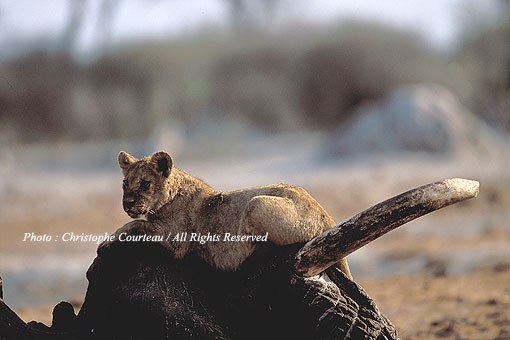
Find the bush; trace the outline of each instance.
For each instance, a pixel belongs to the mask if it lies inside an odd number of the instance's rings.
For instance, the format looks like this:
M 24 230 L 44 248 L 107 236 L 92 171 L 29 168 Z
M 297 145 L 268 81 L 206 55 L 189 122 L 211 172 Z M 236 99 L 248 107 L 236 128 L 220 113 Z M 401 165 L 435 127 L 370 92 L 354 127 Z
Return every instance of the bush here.
M 355 106 L 366 100 L 382 99 L 396 84 L 439 80 L 442 76 L 444 65 L 427 49 L 423 40 L 416 36 L 404 33 L 376 24 L 359 24 L 349 23 L 329 31 L 309 30 L 305 33 L 289 31 L 276 38 L 268 38 L 268 46 L 252 51 L 243 51 L 226 57 L 215 66 L 212 82 L 215 86 L 212 103 L 220 111 L 233 116 L 244 115 L 260 127 L 278 129 L 297 125 L 320 129 L 334 128 L 349 118 Z M 301 41 L 290 36 L 301 36 Z
M 465 87 L 462 94 L 471 110 L 479 115 L 491 125 L 505 132 L 510 132 L 510 17 L 495 26 L 483 29 L 472 36 L 465 39 L 455 57 L 460 64 L 467 77 L 469 86 Z
M 66 114 L 68 110 L 70 84 L 75 76 L 75 64 L 66 56 L 53 56 L 43 52 L 35 52 L 1 66 L 0 107 L 0 121 L 11 130 L 15 130 L 19 138 L 29 141 L 49 139 L 53 137 L 66 135 L 73 126 L 72 117 Z
M 386 95 L 396 84 L 439 80 L 443 73 L 442 65 L 419 37 L 372 23 L 348 23 L 340 26 L 320 27 L 293 27 L 280 33 L 246 32 L 235 34 L 220 32 L 185 37 L 180 40 L 145 42 L 121 47 L 87 64 L 77 62 L 65 55 L 46 52 L 36 52 L 0 65 L 1 76 L 7 80 L 0 82 L 0 120 L 3 130 L 16 131 L 12 136 L 24 142 L 47 140 L 75 139 L 79 140 L 136 137 L 146 137 L 155 126 L 169 116 L 192 127 L 207 114 L 244 121 L 270 131 L 301 128 L 330 129 L 345 121 L 352 113 L 355 106 L 366 100 L 376 100 Z

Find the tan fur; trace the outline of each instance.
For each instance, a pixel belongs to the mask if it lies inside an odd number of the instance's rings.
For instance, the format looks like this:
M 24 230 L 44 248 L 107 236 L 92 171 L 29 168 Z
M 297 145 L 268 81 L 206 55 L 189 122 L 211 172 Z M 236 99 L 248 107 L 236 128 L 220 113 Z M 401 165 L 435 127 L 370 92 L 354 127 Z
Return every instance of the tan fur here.
M 217 192 L 202 181 L 174 167 L 172 159 L 168 153 L 162 152 L 138 160 L 125 152 L 120 152 L 118 158 L 119 164 L 125 177 L 123 201 L 124 210 L 133 218 L 145 215 L 148 221 L 136 220 L 119 229 L 116 233 L 126 232 L 130 234 L 174 234 L 183 232 L 220 235 L 222 239 L 225 232 L 235 235 L 264 235 L 267 231 L 269 240 L 279 246 L 308 241 L 336 224 L 315 199 L 302 188 L 285 184 L 270 185 L 245 189 L 229 192 Z M 178 259 L 193 251 L 214 267 L 224 270 L 236 270 L 245 259 L 255 250 L 257 242 L 207 242 L 203 244 L 196 242 L 174 242 L 164 244 Z M 346 258 L 338 264 L 340 269 L 350 276 Z

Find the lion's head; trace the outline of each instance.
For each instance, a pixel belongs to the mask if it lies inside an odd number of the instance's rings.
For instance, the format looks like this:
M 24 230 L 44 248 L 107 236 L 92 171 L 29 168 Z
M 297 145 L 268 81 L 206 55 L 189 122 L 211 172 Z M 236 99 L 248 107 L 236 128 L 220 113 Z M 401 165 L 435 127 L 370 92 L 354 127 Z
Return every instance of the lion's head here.
M 123 186 L 123 208 L 130 217 L 135 218 L 144 215 L 154 213 L 170 200 L 169 183 L 169 178 L 173 165 L 172 159 L 168 153 L 164 152 L 158 152 L 151 156 L 138 159 L 123 151 L 118 154 L 118 161 L 124 175 Z

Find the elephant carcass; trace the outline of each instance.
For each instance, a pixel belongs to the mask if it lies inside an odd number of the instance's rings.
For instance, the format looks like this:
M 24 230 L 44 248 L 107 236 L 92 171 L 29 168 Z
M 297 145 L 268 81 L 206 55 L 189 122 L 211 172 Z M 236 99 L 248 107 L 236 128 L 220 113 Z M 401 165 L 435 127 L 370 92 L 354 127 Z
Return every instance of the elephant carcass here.
M 162 249 L 153 243 L 145 244 L 126 243 L 114 248 L 106 254 L 97 257 L 88 272 L 89 285 L 85 301 L 78 315 L 66 318 L 73 321 L 73 329 L 63 328 L 59 331 L 39 325 L 26 325 L 1 301 L 0 308 L 0 339 L 258 339 L 262 338 L 269 339 L 396 339 L 397 335 L 394 327 L 378 310 L 375 304 L 359 285 L 349 279 L 334 267 L 315 277 L 307 278 L 294 274 L 293 266 L 295 254 L 301 245 L 283 247 L 265 246 L 249 258 L 237 272 L 225 273 L 210 267 L 197 258 L 189 257 L 183 260 L 169 260 Z

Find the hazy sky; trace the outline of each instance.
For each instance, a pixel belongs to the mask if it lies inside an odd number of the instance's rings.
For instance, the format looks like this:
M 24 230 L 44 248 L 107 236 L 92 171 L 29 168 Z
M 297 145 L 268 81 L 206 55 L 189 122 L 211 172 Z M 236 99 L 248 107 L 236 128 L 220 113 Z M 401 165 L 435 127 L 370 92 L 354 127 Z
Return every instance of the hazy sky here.
M 350 17 L 374 19 L 423 33 L 432 44 L 439 47 L 447 47 L 456 39 L 459 20 L 463 7 L 469 3 L 491 3 L 486 0 L 435 0 L 431 1 L 415 0 L 361 0 L 357 1 L 335 0 L 282 0 L 281 19 L 294 18 L 310 21 L 327 21 L 342 17 Z M 227 13 L 221 0 L 123 0 L 115 17 L 112 36 L 116 39 L 126 39 L 137 37 L 173 35 L 192 30 L 200 25 L 209 23 L 224 24 L 227 20 Z M 68 15 L 67 0 L 0 0 L 0 47 L 7 48 L 14 43 L 27 38 L 36 39 L 40 37 L 58 34 L 66 24 Z M 94 42 L 99 0 L 90 0 L 87 9 L 86 24 L 80 36 L 80 48 L 86 51 Z

